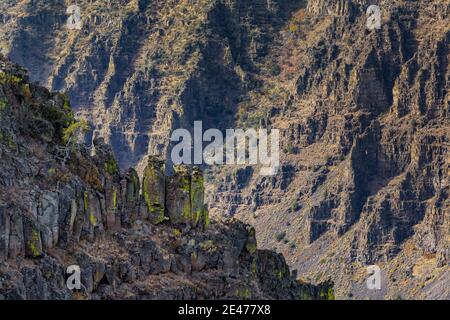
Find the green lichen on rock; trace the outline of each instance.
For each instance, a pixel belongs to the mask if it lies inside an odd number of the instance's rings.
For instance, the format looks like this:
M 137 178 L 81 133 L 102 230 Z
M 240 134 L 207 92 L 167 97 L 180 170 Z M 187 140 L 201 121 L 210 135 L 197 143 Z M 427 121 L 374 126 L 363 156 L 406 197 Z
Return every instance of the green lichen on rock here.
M 89 214 L 89 221 L 91 224 L 91 225 L 95 227 L 96 225 L 97 227 L 97 220 L 95 216 L 91 211 Z
M 119 218 L 118 213 L 119 205 L 119 201 L 118 197 L 119 193 L 119 186 L 113 183 L 110 178 L 107 178 L 105 184 L 105 191 L 104 198 L 100 198 L 100 207 L 106 206 L 104 209 L 100 208 L 100 213 L 101 211 L 103 225 L 109 230 L 113 230 L 119 226 Z M 124 209 L 128 211 L 128 207 Z
M 119 167 L 116 160 L 114 159 L 110 159 L 106 161 L 104 165 L 105 171 L 109 173 L 110 175 L 114 175 L 119 173 L 120 171 Z
M 68 112 L 72 112 L 72 108 L 70 102 L 69 96 L 66 94 L 61 94 L 61 96 L 63 100 L 63 109 Z
M 191 180 L 190 193 L 192 216 L 192 222 L 194 226 L 203 225 L 208 225 L 209 221 L 208 212 L 205 206 L 204 199 L 205 188 L 204 185 L 204 179 L 202 171 L 198 167 L 194 167 L 192 171 Z
M 3 72 L 4 71 L 0 71 L 0 84 L 14 84 L 16 85 L 23 81 L 23 79 L 15 75 Z
M 85 191 L 83 197 L 84 211 L 88 218 L 89 222 L 93 227 L 97 226 L 97 219 L 95 215 L 92 211 L 90 206 L 89 195 L 87 191 Z
M 187 175 L 183 175 L 181 178 L 181 182 L 179 186 L 181 190 L 185 191 L 186 192 L 190 192 L 190 177 Z
M 218 248 L 214 243 L 212 240 L 207 240 L 199 244 L 200 249 L 203 251 L 211 254 L 216 252 L 218 249 Z
M 327 300 L 335 300 L 335 296 L 333 288 L 330 286 L 325 286 L 325 287 L 321 289 L 319 295 L 322 299 Z
M 140 183 L 139 178 L 137 173 L 134 169 L 130 169 L 128 173 L 127 180 L 127 202 L 132 203 L 133 203 L 139 198 L 140 188 Z
M 256 258 L 253 258 L 251 266 L 251 269 L 252 273 L 257 274 L 258 269 L 257 260 Z
M 3 99 L 0 99 L 0 113 L 4 112 L 7 108 L 7 101 Z
M 256 244 L 251 243 L 247 243 L 246 246 L 247 251 L 251 254 L 255 253 L 257 249 L 257 248 Z
M 335 300 L 335 297 L 333 288 L 328 288 L 326 296 L 327 298 L 327 300 Z
M 139 176 L 138 178 L 137 173 L 134 173 L 136 174 L 132 176 L 132 180 L 131 180 L 133 185 L 135 189 L 135 190 L 139 190 L 140 187 L 139 182 Z
M 243 300 L 247 300 L 251 298 L 251 293 L 249 288 L 238 288 L 240 289 L 236 289 L 235 294 L 236 297 Z
M 17 145 L 15 137 L 10 133 L 8 131 L 4 131 L 0 129 L 0 142 L 2 143 L 11 149 L 15 150 L 16 148 L 17 150 Z
M 32 257 L 32 258 L 36 258 L 42 255 L 42 247 L 40 235 L 39 231 L 35 229 L 33 229 L 32 228 L 30 237 L 27 242 L 28 255 Z
M 144 171 L 142 186 L 142 193 L 148 212 L 150 221 L 154 224 L 159 224 L 166 220 L 164 215 L 165 209 L 165 183 L 164 162 L 160 158 L 153 156 L 149 156 L 148 163 Z
M 200 221 L 204 221 L 204 226 L 207 227 L 210 223 L 209 211 L 208 210 L 205 205 L 202 212 L 202 215 Z
M 180 195 L 179 199 L 182 204 L 182 215 L 186 222 L 189 222 L 192 218 L 192 214 L 190 198 L 189 196 L 191 192 L 191 178 L 188 169 L 181 166 L 175 169 L 180 176 L 180 179 L 177 187 L 179 188 Z
M 313 300 L 313 297 L 309 291 L 305 288 L 306 289 L 302 289 L 298 297 L 299 300 Z
M 254 228 L 252 227 L 250 227 L 248 231 L 248 235 L 247 240 L 245 247 L 247 251 L 251 254 L 254 254 L 257 250 L 256 232 Z
M 191 188 L 191 179 L 189 167 L 182 165 L 173 167 L 175 172 L 169 179 L 167 187 L 167 199 L 166 197 L 167 215 L 172 224 L 178 224 L 191 225 L 192 215 L 190 194 Z
M 113 208 L 116 209 L 117 209 L 117 191 L 115 188 L 113 191 Z
M 177 237 L 181 237 L 183 233 L 181 233 L 183 232 L 179 229 L 174 228 L 172 234 L 173 232 L 173 236 Z
M 88 212 L 89 206 L 89 196 L 87 191 L 85 191 L 83 195 L 83 199 L 84 209 L 85 212 Z

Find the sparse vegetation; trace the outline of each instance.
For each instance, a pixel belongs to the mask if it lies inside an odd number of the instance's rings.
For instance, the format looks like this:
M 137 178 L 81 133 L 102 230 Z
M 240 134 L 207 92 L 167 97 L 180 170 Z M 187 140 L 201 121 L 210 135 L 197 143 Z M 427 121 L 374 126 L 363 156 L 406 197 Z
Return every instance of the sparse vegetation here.
M 1 113 L 6 110 L 7 106 L 7 101 L 3 99 L 0 99 L 0 113 Z
M 280 242 L 284 239 L 285 239 L 286 235 L 286 232 L 283 231 L 283 232 L 278 233 L 276 236 L 277 241 Z
M 119 167 L 116 160 L 114 159 L 110 159 L 106 161 L 104 165 L 105 169 L 105 171 L 112 175 L 119 173 L 120 171 Z
M 63 143 L 70 147 L 77 143 L 79 138 L 82 133 L 86 132 L 89 128 L 89 127 L 88 123 L 84 120 L 79 120 L 81 121 L 74 122 L 64 129 L 62 139 Z
M 292 143 L 290 142 L 289 142 L 284 149 L 284 153 L 287 154 L 293 154 L 295 153 L 295 149 Z
M 291 206 L 291 212 L 297 212 L 300 208 L 300 206 L 298 202 L 296 201 L 294 201 Z

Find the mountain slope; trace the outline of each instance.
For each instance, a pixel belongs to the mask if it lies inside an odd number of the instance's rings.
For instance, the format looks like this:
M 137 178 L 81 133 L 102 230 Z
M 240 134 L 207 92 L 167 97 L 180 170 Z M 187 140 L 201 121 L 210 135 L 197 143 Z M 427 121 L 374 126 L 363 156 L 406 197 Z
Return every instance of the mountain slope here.
M 74 107 L 94 124 L 96 133 L 100 134 L 112 147 L 122 168 L 139 165 L 142 173 L 146 154 L 166 154 L 171 130 L 180 127 L 191 128 L 193 120 L 204 120 L 204 127 L 211 126 L 225 128 L 233 122 L 236 105 L 242 92 L 253 85 L 247 74 L 255 68 L 259 58 L 266 53 L 268 44 L 292 7 L 298 6 L 299 1 L 271 1 L 269 6 L 265 0 L 249 1 L 229 1 L 207 0 L 185 1 L 176 0 L 164 1 L 115 1 L 106 4 L 102 1 L 78 1 L 84 24 L 82 30 L 69 30 L 66 26 L 66 7 L 62 1 L 48 2 L 11 1 L 0 4 L 0 12 L 6 12 L 0 39 L 4 53 L 12 60 L 30 70 L 31 79 L 45 85 L 53 91 L 67 91 Z
M 257 249 L 254 229 L 238 221 L 230 220 L 225 224 L 210 220 L 203 201 L 204 184 L 202 174 L 198 169 L 176 168 L 175 174 L 170 177 L 164 175 L 163 161 L 153 158 L 149 159 L 142 182 L 133 168 L 121 174 L 110 148 L 100 137 L 94 141 L 94 156 L 89 155 L 85 146 L 77 143 L 77 136 L 84 125 L 75 121 L 67 97 L 29 83 L 25 71 L 0 56 L 0 299 L 258 299 L 319 299 L 334 298 L 331 284 L 314 286 L 298 282 L 281 255 L 270 251 Z M 66 268 L 71 265 L 80 266 L 82 287 L 79 291 L 70 291 L 66 285 Z
M 282 171 L 275 177 L 259 177 L 254 167 L 212 168 L 206 179 L 207 199 L 213 217 L 233 216 L 256 227 L 259 246 L 283 253 L 302 280 L 318 283 L 330 279 L 335 282 L 338 298 L 449 298 L 450 277 L 448 269 L 450 256 L 449 161 L 448 150 L 450 135 L 449 110 L 449 1 L 363 0 L 282 0 L 116 1 L 106 7 L 102 1 L 79 1 L 85 25 L 81 31 L 68 31 L 64 2 L 5 1 L 0 4 L 4 17 L 0 35 L 0 49 L 12 59 L 30 70 L 32 78 L 54 90 L 67 90 L 79 115 L 94 123 L 94 132 L 110 144 L 122 168 L 136 165 L 140 176 L 145 170 L 147 154 L 165 155 L 168 165 L 169 137 L 174 128 L 191 128 L 193 120 L 203 120 L 205 128 L 248 127 L 262 126 L 282 129 Z M 365 286 L 368 264 L 378 264 L 383 272 L 383 291 L 369 291 Z M 382 10 L 382 29 L 370 31 L 366 28 L 366 8 L 377 3 Z M 94 134 L 90 133 L 87 140 L 92 142 Z
M 244 168 L 227 174 L 231 183 L 218 184 L 212 201 L 221 212 L 226 211 L 255 226 L 262 245 L 284 253 L 293 267 L 307 280 L 332 278 L 336 283 L 339 297 L 383 297 L 448 298 L 450 278 L 448 273 L 450 242 L 449 157 L 448 153 L 450 134 L 449 105 L 449 90 L 450 25 L 448 21 L 449 5 L 447 1 L 379 1 L 383 18 L 381 30 L 367 31 L 365 11 L 368 1 L 324 1 L 316 0 L 297 12 L 281 34 L 280 44 L 273 47 L 268 56 L 278 67 L 277 76 L 261 74 L 262 87 L 249 93 L 247 100 L 240 105 L 239 120 L 242 124 L 260 122 L 283 131 L 282 147 L 284 151 L 282 173 L 271 179 L 250 174 Z M 366 265 L 378 264 L 383 272 L 383 291 L 373 293 L 365 289 Z

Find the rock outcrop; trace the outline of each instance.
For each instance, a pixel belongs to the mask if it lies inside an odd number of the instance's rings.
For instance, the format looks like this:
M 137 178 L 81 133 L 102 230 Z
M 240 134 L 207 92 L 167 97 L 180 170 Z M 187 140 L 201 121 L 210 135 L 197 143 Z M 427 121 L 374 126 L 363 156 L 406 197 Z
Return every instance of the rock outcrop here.
M 58 1 L 0 2 L 0 50 L 31 71 L 31 78 L 54 90 L 67 90 L 79 116 L 94 123 L 86 135 L 89 146 L 100 135 L 110 145 L 122 170 L 131 166 L 142 176 L 148 163 L 147 155 L 161 154 L 169 168 L 170 132 L 179 127 L 190 129 L 194 120 L 203 120 L 204 128 L 257 127 L 279 128 L 282 132 L 280 173 L 273 177 L 258 177 L 258 170 L 247 166 L 214 170 L 212 179 L 204 182 L 211 216 L 233 216 L 254 226 L 260 247 L 282 252 L 302 280 L 318 283 L 331 278 L 335 281 L 338 298 L 449 298 L 449 280 L 449 138 L 449 2 L 444 0 L 288 0 L 109 1 L 108 7 L 101 1 L 79 0 L 84 26 L 82 30 L 67 30 L 64 4 Z M 86 202 L 96 221 L 108 221 L 101 227 L 114 228 L 118 220 L 131 226 L 137 217 L 146 216 L 155 223 L 172 218 L 189 229 L 208 220 L 197 203 L 202 202 L 194 176 L 179 172 L 166 178 L 161 166 L 149 170 L 159 174 L 142 185 L 150 200 L 142 203 L 133 171 L 126 175 L 106 174 L 104 167 L 85 166 L 81 155 L 77 164 L 81 179 L 103 190 L 101 197 L 87 189 Z M 0 226 L 10 234 L 10 249 L 16 256 L 25 251 L 24 232 L 33 240 L 33 228 L 24 230 L 23 217 L 14 215 Z M 385 291 L 370 292 L 365 289 L 364 276 L 368 264 L 381 264 L 385 277 Z M 39 200 L 24 196 L 32 215 L 41 206 L 63 210 L 52 193 Z M 368 5 L 379 5 L 381 10 L 381 29 L 367 30 Z M 78 209 L 84 206 L 83 191 L 71 185 L 66 194 L 73 194 Z M 35 128 L 43 128 L 42 139 L 47 142 L 58 129 L 46 130 L 46 123 L 36 119 Z M 119 187 L 127 193 L 120 193 L 121 205 L 131 210 L 114 211 L 114 190 Z M 6 146 L 16 147 L 16 137 L 11 129 L 0 135 Z M 50 226 L 41 243 L 50 246 L 56 231 Z M 16 176 L 10 172 L 0 172 L 5 185 L 11 186 Z M 75 231 L 92 239 L 95 229 L 88 226 Z M 68 217 L 67 228 L 59 232 L 59 238 L 68 237 L 71 221 Z M 28 255 L 44 250 L 37 246 L 26 250 Z M 152 184 L 167 184 L 166 188 L 146 189 Z M 54 216 L 48 212 L 43 220 L 50 224 Z M 18 161 L 17 168 L 37 166 Z M 106 216 L 102 217 L 102 206 L 108 207 Z M 162 192 L 168 200 L 162 208 Z M 65 97 L 54 97 L 61 104 Z M 30 96 L 25 86 L 24 96 Z
M 210 221 L 204 202 L 203 174 L 198 168 L 178 170 L 173 177 L 164 176 L 163 161 L 150 157 L 141 185 L 139 177 L 133 168 L 122 174 L 111 150 L 102 138 L 96 137 L 92 156 L 78 138 L 87 127 L 74 119 L 67 97 L 30 83 L 24 70 L 12 64 L 0 55 L 0 299 L 246 299 L 321 299 L 334 298 L 330 282 L 315 286 L 298 282 L 280 254 L 264 250 L 257 250 L 254 230 L 234 219 L 224 222 Z M 72 292 L 66 284 L 67 266 L 78 266 L 81 271 L 81 289 Z

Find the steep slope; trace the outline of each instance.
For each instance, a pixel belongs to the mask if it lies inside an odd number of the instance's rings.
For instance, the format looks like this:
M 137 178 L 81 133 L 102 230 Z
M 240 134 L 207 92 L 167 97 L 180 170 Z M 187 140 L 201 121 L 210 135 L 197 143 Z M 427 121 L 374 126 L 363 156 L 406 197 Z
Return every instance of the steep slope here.
M 25 71 L 0 56 L 0 299 L 249 299 L 318 299 L 333 298 L 333 290 L 329 284 L 314 286 L 298 282 L 280 254 L 257 248 L 254 229 L 232 219 L 224 224 L 209 220 L 204 203 L 204 189 L 202 172 L 197 169 L 178 167 L 174 175 L 167 177 L 164 172 L 164 162 L 155 158 L 149 158 L 141 184 L 134 168 L 122 175 L 110 149 L 100 138 L 94 140 L 94 156 L 88 155 L 85 145 L 77 143 L 77 137 L 84 128 L 83 122 L 75 122 L 67 97 L 29 83 Z M 66 286 L 66 267 L 77 264 L 81 269 L 82 290 L 70 291 Z
M 138 164 L 138 172 L 143 175 L 147 154 L 167 154 L 171 129 L 191 126 L 193 120 L 203 120 L 206 127 L 269 127 L 282 129 L 282 171 L 275 177 L 259 177 L 254 167 L 215 169 L 206 178 L 208 200 L 213 217 L 234 216 L 256 227 L 260 246 L 283 253 L 302 279 L 318 283 L 330 279 L 335 280 L 338 298 L 397 298 L 449 298 L 450 276 L 448 269 L 450 251 L 449 166 L 449 2 L 444 0 L 426 1 L 309 0 L 275 1 L 266 0 L 178 1 L 116 1 L 105 6 L 103 1 L 79 1 L 85 25 L 81 31 L 69 31 L 66 27 L 65 2 L 2 1 L 0 49 L 32 72 L 30 77 L 55 90 L 67 90 L 81 116 L 91 120 L 97 133 L 110 143 L 121 167 Z M 383 269 L 383 291 L 367 291 L 365 285 L 367 264 L 377 264 Z M 366 8 L 372 4 L 380 5 L 383 19 L 381 30 L 366 30 Z
M 31 77 L 52 90 L 68 92 L 74 108 L 95 124 L 95 132 L 101 135 L 112 147 L 122 168 L 142 164 L 138 171 L 142 173 L 146 154 L 166 154 L 171 130 L 178 127 L 191 128 L 193 120 L 203 120 L 205 127 L 211 126 L 224 128 L 233 121 L 237 103 L 241 94 L 254 84 L 248 77 L 257 66 L 258 60 L 267 52 L 268 46 L 277 29 L 287 17 L 292 7 L 298 6 L 301 1 L 232 0 L 158 1 L 138 0 L 89 1 L 77 1 L 83 20 L 83 30 L 69 30 L 66 26 L 66 4 L 62 1 L 8 1 L 0 3 L 0 12 L 4 12 L 4 16 L 0 41 L 3 53 L 20 65 L 30 70 Z
M 244 167 L 227 173 L 220 184 L 210 193 L 215 195 L 210 201 L 222 212 L 226 211 L 257 227 L 261 245 L 284 253 L 293 267 L 306 279 L 317 280 L 331 278 L 336 281 L 338 297 L 382 297 L 449 298 L 450 275 L 448 270 L 450 255 L 449 147 L 450 133 L 449 106 L 449 84 L 450 30 L 448 1 L 375 1 L 382 9 L 382 30 L 367 31 L 365 11 L 369 1 L 327 1 L 317 0 L 308 2 L 308 7 L 298 11 L 280 34 L 280 45 L 273 47 L 267 58 L 278 66 L 276 75 L 260 74 L 261 87 L 251 92 L 240 106 L 239 121 L 243 124 L 261 123 L 283 130 L 282 148 L 284 152 L 282 172 L 274 178 L 260 177 Z M 378 264 L 383 270 L 383 291 L 365 290 L 366 265 Z

